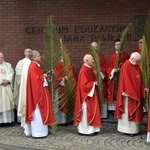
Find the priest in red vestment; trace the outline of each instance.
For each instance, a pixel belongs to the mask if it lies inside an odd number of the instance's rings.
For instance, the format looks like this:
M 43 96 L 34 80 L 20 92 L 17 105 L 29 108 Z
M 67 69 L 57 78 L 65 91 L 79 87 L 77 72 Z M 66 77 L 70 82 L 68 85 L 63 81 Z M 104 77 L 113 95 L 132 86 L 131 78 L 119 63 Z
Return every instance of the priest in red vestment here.
M 27 96 L 26 104 L 26 108 L 25 121 L 27 124 L 31 124 L 31 132 L 31 136 L 34 137 L 44 137 L 48 135 L 48 126 L 46 126 L 54 123 L 54 117 L 52 108 L 52 104 L 49 91 L 48 90 L 48 85 L 46 79 L 44 79 L 48 76 L 45 74 L 43 74 L 42 70 L 39 64 L 37 64 L 41 61 L 41 57 L 38 51 L 34 50 L 29 53 L 29 58 L 31 59 L 31 63 L 28 70 L 27 83 L 27 93 L 26 98 Z
M 65 84 L 64 82 L 67 78 L 67 76 L 65 76 L 64 69 L 63 59 L 61 55 L 61 59 L 58 63 L 54 68 L 53 70 L 54 76 L 54 80 L 57 82 L 58 86 L 58 94 L 57 92 L 55 97 L 58 98 L 58 107 L 60 112 L 59 113 L 59 118 L 56 118 L 58 122 L 58 124 L 62 125 L 66 125 L 67 124 L 66 115 L 66 106 L 65 108 L 66 101 L 64 97 L 64 96 L 59 97 L 59 95 L 63 95 L 63 94 L 65 91 Z M 75 65 L 71 64 L 70 69 L 73 75 L 75 83 L 76 83 L 77 79 L 76 71 L 74 66 Z
M 142 44 L 143 40 L 141 38 L 138 42 L 138 48 L 134 51 L 137 52 L 140 54 L 141 54 L 142 46 Z
M 118 52 L 117 52 L 120 46 L 120 40 L 117 39 L 115 42 L 115 49 L 116 51 L 111 54 L 108 58 L 106 66 L 107 77 L 108 81 L 107 85 L 108 99 L 108 110 L 113 110 L 114 112 L 115 108 L 115 104 L 116 100 L 115 91 L 114 76 L 115 73 L 119 71 L 123 63 L 128 59 L 129 59 L 129 55 L 123 51 L 122 50 L 120 61 L 120 66 L 118 69 L 116 65 L 117 57 Z
M 84 65 L 82 65 L 82 66 L 79 73 L 77 85 L 76 99 L 75 106 L 74 121 L 74 125 L 77 125 L 78 131 L 79 134 L 84 135 L 94 135 L 100 131 L 101 122 L 100 107 L 98 98 L 97 83 L 93 68 L 94 60 L 91 54 L 86 54 L 83 59 L 84 61 Z
M 117 128 L 119 132 L 123 132 L 124 133 L 133 135 L 139 133 L 140 129 L 139 128 L 139 124 L 143 122 L 143 105 L 142 99 L 144 96 L 145 90 L 146 90 L 143 84 L 142 79 L 141 71 L 140 67 L 138 63 L 140 62 L 141 56 L 138 52 L 135 52 L 131 54 L 130 59 L 125 62 L 122 66 L 121 70 L 120 71 L 120 76 L 119 80 L 118 93 L 117 97 L 115 113 L 114 117 L 117 118 L 118 118 L 118 128 Z

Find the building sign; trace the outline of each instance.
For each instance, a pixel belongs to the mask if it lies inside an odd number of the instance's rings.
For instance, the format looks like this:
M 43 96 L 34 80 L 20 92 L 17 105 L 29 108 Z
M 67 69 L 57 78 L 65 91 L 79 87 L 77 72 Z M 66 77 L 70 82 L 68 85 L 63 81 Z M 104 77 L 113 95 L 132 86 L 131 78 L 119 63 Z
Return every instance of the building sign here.
M 61 36 L 64 42 L 84 42 L 88 40 L 89 41 L 98 41 L 99 39 L 102 41 L 115 41 L 116 39 L 121 37 L 122 32 L 127 26 L 127 24 L 123 25 L 86 25 L 82 26 L 78 25 L 72 26 L 58 26 L 57 29 L 58 34 Z M 134 40 L 136 40 L 140 39 L 143 34 L 144 27 L 145 25 L 145 21 L 146 17 L 140 16 L 136 16 L 135 19 L 134 38 Z M 29 26 L 25 28 L 25 32 L 30 35 L 31 34 L 43 34 L 44 32 L 44 27 L 40 26 Z M 132 37 L 131 38 L 131 33 L 128 33 L 127 37 L 127 41 L 131 41 Z
M 58 35 L 59 33 L 62 37 L 64 42 L 83 42 L 88 40 L 93 41 L 98 41 L 99 39 L 102 41 L 113 41 L 120 37 L 122 32 L 126 27 L 128 25 L 102 25 L 84 26 L 77 26 L 79 25 L 71 27 L 67 26 L 59 26 L 57 27 Z M 26 26 L 25 32 L 28 34 L 43 34 L 44 30 L 44 27 L 40 26 L 28 26 L 27 28 Z M 131 40 L 131 35 L 129 32 L 127 39 L 127 40 Z

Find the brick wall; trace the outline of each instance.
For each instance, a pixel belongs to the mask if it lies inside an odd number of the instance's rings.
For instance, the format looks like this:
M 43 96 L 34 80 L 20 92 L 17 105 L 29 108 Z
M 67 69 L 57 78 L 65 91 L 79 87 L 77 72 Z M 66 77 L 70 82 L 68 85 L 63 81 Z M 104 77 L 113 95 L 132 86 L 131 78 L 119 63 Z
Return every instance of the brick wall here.
M 121 33 L 121 32 L 128 23 L 132 23 L 133 24 L 131 32 L 124 46 L 125 51 L 130 54 L 137 46 L 137 39 L 141 37 L 142 33 L 143 25 L 143 19 L 147 14 L 150 7 L 149 0 L 143 0 L 145 1 L 137 0 L 108 0 L 110 1 L 102 0 L 36 0 L 0 0 L 0 51 L 3 51 L 5 55 L 5 60 L 11 63 L 14 68 L 19 59 L 23 59 L 23 51 L 25 47 L 30 47 L 39 50 L 41 53 L 44 48 L 43 43 L 43 35 L 42 31 L 45 24 L 47 18 L 51 15 L 53 16 L 53 20 L 55 24 L 60 27 L 60 35 L 64 40 L 67 46 L 72 62 L 75 66 L 78 72 L 83 56 L 89 51 L 89 46 L 92 40 L 97 40 L 100 36 L 102 40 L 102 45 L 101 52 L 105 55 L 106 59 L 110 53 L 114 51 L 114 41 Z

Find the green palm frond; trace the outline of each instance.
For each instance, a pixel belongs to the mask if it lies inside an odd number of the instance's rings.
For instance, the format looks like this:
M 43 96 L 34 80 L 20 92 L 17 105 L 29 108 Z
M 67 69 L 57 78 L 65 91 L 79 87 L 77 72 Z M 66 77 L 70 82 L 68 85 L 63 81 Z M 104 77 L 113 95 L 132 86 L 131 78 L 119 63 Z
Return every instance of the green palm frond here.
M 67 122 L 69 123 L 73 118 L 75 100 L 76 86 L 76 81 L 75 77 L 76 78 L 73 73 L 73 67 L 70 60 L 69 55 L 66 48 L 65 44 L 64 44 L 61 39 L 60 41 L 61 45 L 61 50 L 63 59 L 64 69 L 64 75 L 68 78 L 65 81 L 65 102 L 66 112 Z
M 59 85 L 53 80 L 52 70 L 56 64 L 57 64 L 60 59 L 60 55 L 61 53 L 60 48 L 59 35 L 58 35 L 56 26 L 53 24 L 52 17 L 49 17 L 46 22 L 44 34 L 45 37 L 44 42 L 44 49 L 45 47 L 44 54 L 44 59 L 43 57 L 44 64 L 43 64 L 45 72 L 48 74 L 48 80 L 49 86 L 52 102 L 53 109 L 54 113 L 54 117 L 57 118 L 58 108 L 57 99 L 55 98 L 57 93 L 57 87 L 55 86 Z M 50 129 L 52 133 L 53 135 L 57 127 L 56 121 L 55 124 L 50 126 Z
M 117 53 L 116 68 L 120 68 L 121 59 L 122 49 L 126 39 L 127 35 L 131 28 L 132 24 L 130 22 L 124 30 L 123 29 L 122 35 L 120 40 L 120 44 L 119 48 L 117 52 L 119 53 Z M 119 76 L 119 72 L 115 72 L 114 79 L 114 99 L 116 99 L 118 90 L 118 84 Z
M 90 53 L 91 53 L 93 57 L 95 62 L 96 72 L 97 73 L 96 76 L 97 81 L 98 85 L 98 94 L 100 106 L 100 107 L 102 111 L 103 103 L 104 103 L 103 90 L 102 80 L 100 72 L 101 72 L 100 67 L 100 61 L 98 55 L 98 54 L 95 49 L 96 48 L 90 47 Z M 97 45 L 99 45 L 98 49 L 100 49 L 100 44 Z
M 141 63 L 142 73 L 143 81 L 147 89 L 148 88 L 150 87 L 150 14 L 147 15 L 146 25 L 144 30 L 144 34 L 142 40 L 143 38 L 142 47 L 141 55 L 142 57 Z M 146 110 L 149 110 L 150 108 L 150 92 L 148 92 L 147 94 L 146 92 L 145 100 L 145 104 Z
M 127 36 L 127 35 L 131 28 L 132 24 L 130 22 L 124 30 L 123 29 L 122 35 L 120 41 L 120 46 L 117 52 L 118 52 L 117 56 L 116 67 L 119 68 L 120 68 L 120 62 L 122 49 Z
M 61 54 L 60 47 L 59 37 L 56 26 L 53 24 L 52 17 L 50 17 L 49 19 L 48 17 L 45 27 L 44 35 L 45 35 L 44 45 L 45 49 L 44 54 L 44 66 L 45 68 L 43 69 L 48 70 L 53 69 L 53 67 L 57 64 L 60 59 L 60 52 Z

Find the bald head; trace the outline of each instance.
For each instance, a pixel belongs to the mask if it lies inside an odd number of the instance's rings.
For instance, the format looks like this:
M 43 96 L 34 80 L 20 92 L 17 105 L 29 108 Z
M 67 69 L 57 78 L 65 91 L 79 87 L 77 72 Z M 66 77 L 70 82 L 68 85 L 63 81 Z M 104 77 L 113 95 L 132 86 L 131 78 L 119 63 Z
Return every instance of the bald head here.
M 97 49 L 98 44 L 96 43 L 98 42 L 92 42 L 91 45 L 93 48 Z

